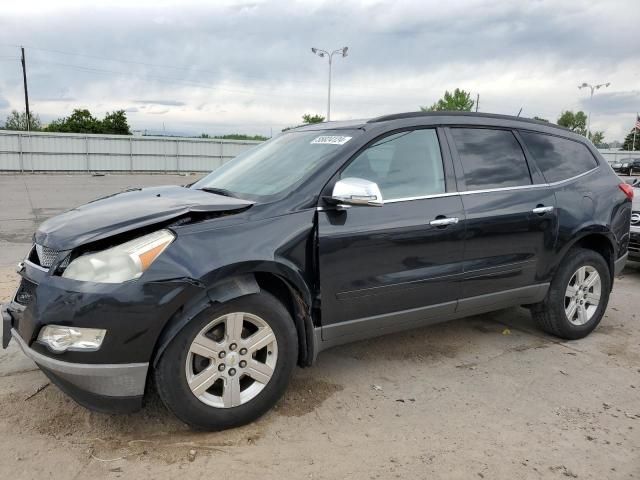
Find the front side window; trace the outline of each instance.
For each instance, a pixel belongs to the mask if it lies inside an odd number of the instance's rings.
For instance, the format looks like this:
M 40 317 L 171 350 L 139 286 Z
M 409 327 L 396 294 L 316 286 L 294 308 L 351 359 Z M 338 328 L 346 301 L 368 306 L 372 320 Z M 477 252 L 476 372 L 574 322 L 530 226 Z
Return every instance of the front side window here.
M 348 178 L 352 177 L 365 179 L 377 183 L 382 193 L 384 200 L 389 200 L 432 195 L 445 192 L 445 184 L 442 159 L 437 135 L 435 129 L 423 129 L 397 133 L 378 140 L 361 153 L 342 171 L 340 178 Z
M 191 188 L 200 189 L 209 189 L 248 199 L 263 200 L 288 191 L 318 170 L 353 138 L 361 134 L 361 130 L 313 130 L 315 131 L 288 132 L 256 146 L 234 158 L 194 184 Z
M 531 185 L 532 181 L 527 163 L 520 145 L 511 131 L 474 128 L 452 128 L 451 131 L 457 152 L 461 161 L 467 190 L 477 190 Z
M 593 156 L 586 146 L 578 142 L 554 136 L 530 132 L 522 131 L 520 133 L 526 147 L 536 162 L 547 182 L 554 182 L 568 179 L 595 168 L 597 164 Z

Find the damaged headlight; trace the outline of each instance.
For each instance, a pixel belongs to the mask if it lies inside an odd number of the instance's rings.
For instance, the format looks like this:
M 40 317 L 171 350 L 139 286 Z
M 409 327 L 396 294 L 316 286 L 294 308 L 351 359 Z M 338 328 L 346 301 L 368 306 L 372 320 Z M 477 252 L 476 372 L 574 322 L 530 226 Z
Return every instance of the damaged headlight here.
M 53 325 L 46 325 L 40 332 L 38 338 L 38 342 L 44 344 L 52 351 L 56 353 L 61 353 L 68 350 L 79 351 L 95 351 L 99 349 L 103 341 L 107 331 L 103 329 L 83 328 L 69 327 Z
M 160 230 L 100 252 L 83 255 L 73 260 L 65 270 L 62 276 L 74 280 L 102 283 L 119 283 L 140 277 L 175 238 L 174 234 L 168 230 Z

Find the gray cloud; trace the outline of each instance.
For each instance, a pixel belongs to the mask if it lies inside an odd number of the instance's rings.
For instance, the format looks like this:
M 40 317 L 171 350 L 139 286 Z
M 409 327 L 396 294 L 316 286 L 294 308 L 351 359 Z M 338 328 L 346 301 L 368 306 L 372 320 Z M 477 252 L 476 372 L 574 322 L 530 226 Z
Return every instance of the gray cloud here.
M 0 97 L 0 109 L 8 109 L 10 106 L 10 102 L 5 98 L 1 96 Z
M 166 99 L 168 100 L 133 100 L 134 103 L 143 104 L 149 104 L 167 106 L 182 106 L 186 105 L 186 103 L 181 101 L 170 100 Z
M 640 91 L 618 92 L 603 92 L 597 91 L 591 101 L 587 98 L 581 99 L 581 105 L 583 109 L 588 110 L 591 105 L 592 112 L 597 112 L 605 114 L 618 114 L 640 112 Z
M 111 111 L 132 104 L 140 105 L 137 111 L 128 110 L 134 128 L 154 127 L 160 114 L 178 129 L 195 128 L 263 129 L 294 124 L 303 112 L 325 112 L 327 60 L 312 56 L 309 47 L 332 48 L 350 46 L 350 56 L 334 60 L 334 114 L 339 118 L 357 118 L 416 108 L 434 102 L 444 90 L 461 86 L 481 95 L 482 110 L 515 114 L 519 109 L 554 120 L 563 109 L 584 108 L 584 93 L 574 87 L 583 81 L 612 81 L 611 91 L 594 97 L 594 112 L 607 113 L 606 135 L 621 135 L 623 122 L 614 117 L 634 102 L 640 59 L 636 45 L 636 15 L 619 15 L 624 12 L 638 11 L 637 0 L 559 2 L 550 0 L 515 2 L 507 0 L 483 0 L 442 2 L 425 0 L 360 2 L 334 0 L 298 3 L 287 1 L 198 2 L 187 0 L 180 5 L 111 7 L 108 2 L 96 1 L 96 5 L 34 9 L 27 22 L 19 13 L 4 13 L 0 20 L 0 44 L 26 44 L 30 88 L 34 99 L 53 99 L 62 92 L 71 109 L 72 102 Z M 20 101 L 21 85 L 19 65 L 10 68 L 0 67 L 0 89 L 12 104 Z M 50 106 L 35 101 L 33 109 L 54 117 L 69 113 Z M 0 45 L 0 55 L 13 55 L 15 49 Z

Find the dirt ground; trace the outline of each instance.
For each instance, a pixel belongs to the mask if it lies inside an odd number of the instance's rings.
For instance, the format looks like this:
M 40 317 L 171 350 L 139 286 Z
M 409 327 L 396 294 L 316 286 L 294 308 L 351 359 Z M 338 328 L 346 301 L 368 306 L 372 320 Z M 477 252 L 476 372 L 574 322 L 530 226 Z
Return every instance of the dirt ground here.
M 297 370 L 287 393 L 274 410 L 250 426 L 218 433 L 193 433 L 173 417 L 154 396 L 141 412 L 132 415 L 113 416 L 89 412 L 66 397 L 12 344 L 0 354 L 0 479 L 61 478 L 217 478 L 272 479 L 404 478 L 503 479 L 542 478 L 627 479 L 640 477 L 640 332 L 638 302 L 640 295 L 640 264 L 630 264 L 615 284 L 607 314 L 599 328 L 586 339 L 566 343 L 541 333 L 533 324 L 526 309 L 515 308 L 340 347 L 322 353 L 315 367 Z M 0 264 L 0 301 L 8 300 L 18 284 L 12 266 Z

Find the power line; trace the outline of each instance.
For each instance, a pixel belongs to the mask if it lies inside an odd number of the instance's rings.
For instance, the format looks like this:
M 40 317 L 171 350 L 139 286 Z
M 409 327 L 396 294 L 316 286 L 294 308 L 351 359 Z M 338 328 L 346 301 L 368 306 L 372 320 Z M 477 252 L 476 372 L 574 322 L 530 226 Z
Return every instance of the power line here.
M 64 55 L 82 57 L 105 61 L 117 62 L 121 63 L 159 68 L 164 68 L 171 69 L 193 73 L 205 73 L 213 75 L 221 75 L 223 72 L 196 68 L 196 69 L 173 65 L 161 64 L 131 60 L 126 60 L 103 56 L 86 54 L 55 49 L 51 49 L 29 46 L 23 46 L 27 49 Z M 369 88 L 374 91 L 390 91 L 397 92 L 398 88 L 373 87 L 358 85 L 351 85 L 353 89 L 361 90 Z M 245 74 L 241 74 L 236 77 L 254 79 L 264 81 L 269 79 L 282 84 L 285 80 Z M 323 86 L 323 82 L 312 82 L 298 79 L 289 82 L 293 84 L 304 84 L 319 87 Z M 360 98 L 379 98 L 374 95 L 359 95 L 350 93 L 349 96 Z M 0 46 L 20 48 L 20 45 L 6 44 L 0 44 Z M 417 94 L 422 94 L 422 89 L 415 90 Z M 402 89 L 402 92 L 406 93 L 410 90 Z M 70 66 L 73 68 L 80 68 L 80 66 Z M 93 67 L 81 67 L 89 69 Z
M 179 84 L 211 90 L 215 90 L 238 94 L 258 96 L 268 96 L 281 98 L 302 97 L 306 98 L 316 93 L 312 91 L 305 91 L 297 89 L 296 92 L 303 93 L 307 95 L 285 94 L 278 94 L 271 91 L 261 91 L 257 89 L 251 90 L 232 89 L 225 87 L 213 86 L 179 78 L 153 75 L 146 74 L 142 75 L 136 75 L 129 72 L 118 71 L 68 64 L 47 61 L 38 59 L 36 63 L 44 63 L 61 67 L 74 69 L 80 71 L 93 73 L 117 75 L 131 78 L 153 80 L 162 83 Z M 349 94 L 349 96 L 360 98 L 379 99 L 379 96 L 365 96 L 354 94 Z M 367 102 L 365 101 L 361 103 L 376 104 L 380 102 Z
M 25 46 L 25 48 L 38 51 L 53 53 L 70 56 L 75 56 L 100 60 L 107 61 L 158 68 L 162 68 L 199 73 L 207 73 L 213 75 L 220 75 L 221 71 L 215 71 L 203 69 L 196 69 L 174 65 L 160 64 L 130 60 L 126 60 L 94 55 L 59 50 L 28 46 Z M 260 80 L 265 80 L 265 77 L 242 74 L 240 77 L 249 78 Z M 318 86 L 323 84 L 319 82 L 312 82 L 300 80 L 296 80 L 296 83 L 301 83 Z M 3 44 L 3 46 L 10 47 L 20 47 L 16 45 Z M 282 81 L 278 79 L 274 79 L 277 81 Z

